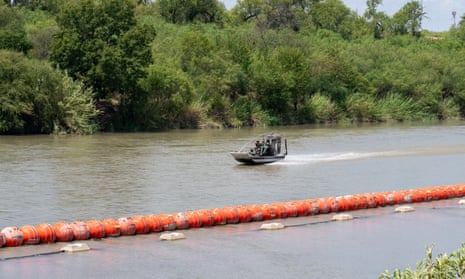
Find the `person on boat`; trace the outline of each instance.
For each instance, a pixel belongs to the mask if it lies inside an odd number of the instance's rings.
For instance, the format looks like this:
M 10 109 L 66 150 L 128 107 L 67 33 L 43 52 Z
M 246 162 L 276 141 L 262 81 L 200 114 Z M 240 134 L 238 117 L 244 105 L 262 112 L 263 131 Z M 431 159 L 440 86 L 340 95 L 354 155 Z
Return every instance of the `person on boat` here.
M 268 156 L 272 156 L 274 155 L 274 151 L 273 148 L 268 140 L 267 141 L 265 147 L 265 149 L 263 153 L 263 155 Z
M 255 153 L 260 155 L 262 151 L 263 144 L 258 140 L 257 140 L 255 144 Z

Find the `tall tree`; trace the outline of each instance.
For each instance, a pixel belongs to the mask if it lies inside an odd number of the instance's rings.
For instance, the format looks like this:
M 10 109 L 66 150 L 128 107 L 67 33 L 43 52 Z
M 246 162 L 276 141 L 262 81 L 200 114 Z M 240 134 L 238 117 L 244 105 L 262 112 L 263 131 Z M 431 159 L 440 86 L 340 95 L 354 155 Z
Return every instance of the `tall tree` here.
M 10 7 L 2 3 L 0 5 L 0 49 L 6 49 L 18 51 L 25 53 L 32 48 L 32 43 L 27 39 L 27 35 L 24 26 L 24 20 L 18 9 Z
M 173 23 L 187 23 L 196 21 L 204 23 L 217 23 L 221 22 L 222 15 L 224 11 L 224 7 L 216 0 L 159 0 L 158 2 L 160 9 L 160 13 L 163 18 L 167 21 Z
M 366 5 L 367 3 L 367 9 L 364 14 L 365 18 L 369 21 L 374 38 L 378 39 L 383 37 L 387 18 L 388 18 L 386 14 L 377 11 L 378 6 L 382 4 L 382 0 L 367 0 Z
M 411 1 L 406 4 L 393 16 L 391 28 L 393 33 L 402 35 L 405 34 L 409 34 L 412 36 L 418 37 L 421 35 L 422 21 L 426 14 L 423 10 L 422 4 L 418 1 Z
M 121 107 L 120 112 L 133 115 L 131 106 L 144 96 L 138 96 L 139 90 L 136 82 L 145 75 L 144 67 L 148 66 L 152 61 L 150 46 L 156 31 L 150 26 L 137 24 L 134 14 L 135 5 L 133 0 L 110 0 L 106 1 L 78 0 L 69 3 L 56 19 L 61 30 L 56 34 L 50 55 L 50 59 L 61 68 L 66 70 L 74 78 L 81 79 L 86 85 L 95 89 L 98 99 L 106 99 L 113 98 L 118 100 Z M 130 120 L 134 119 L 126 115 L 120 119 Z

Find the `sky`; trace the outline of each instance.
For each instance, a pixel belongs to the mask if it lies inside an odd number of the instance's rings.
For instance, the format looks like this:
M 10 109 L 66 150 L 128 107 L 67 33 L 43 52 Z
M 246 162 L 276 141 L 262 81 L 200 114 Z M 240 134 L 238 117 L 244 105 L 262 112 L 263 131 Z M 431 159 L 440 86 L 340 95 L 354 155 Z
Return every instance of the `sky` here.
M 426 12 L 426 16 L 423 20 L 422 25 L 423 29 L 436 32 L 444 31 L 448 31 L 454 23 L 454 19 L 451 12 L 455 11 L 456 13 L 455 21 L 457 25 L 461 18 L 465 13 L 465 0 L 420 0 L 423 4 L 424 8 L 424 12 Z M 382 11 L 391 16 L 402 8 L 407 3 L 411 0 L 384 0 L 382 5 L 378 6 L 378 11 Z M 343 0 L 346 6 L 352 10 L 357 12 L 357 14 L 362 15 L 366 9 L 366 0 Z M 229 9 L 235 6 L 238 0 L 219 0 L 223 2 L 227 9 Z

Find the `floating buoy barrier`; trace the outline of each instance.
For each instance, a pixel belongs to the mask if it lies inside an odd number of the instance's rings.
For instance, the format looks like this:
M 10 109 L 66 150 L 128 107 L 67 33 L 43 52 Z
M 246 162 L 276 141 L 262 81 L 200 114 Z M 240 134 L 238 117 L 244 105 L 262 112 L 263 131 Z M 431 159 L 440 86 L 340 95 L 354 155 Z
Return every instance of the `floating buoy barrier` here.
M 76 221 L 70 224 L 73 232 L 73 240 L 88 240 L 90 237 L 90 231 L 88 226 L 86 222 L 80 221 Z
M 341 221 L 352 220 L 353 216 L 346 212 L 351 211 L 390 206 L 396 206 L 395 212 L 411 212 L 415 209 L 408 204 L 454 198 L 465 197 L 465 184 L 452 185 L 434 186 L 408 190 L 390 191 L 347 195 L 331 197 L 314 198 L 258 205 L 254 204 L 250 205 L 227 206 L 220 208 L 203 209 L 172 213 L 140 215 L 115 219 L 111 218 L 106 218 L 102 220 L 76 221 L 70 223 L 64 222 L 58 222 L 54 225 L 42 223 L 35 226 L 25 225 L 20 228 L 12 226 L 7 227 L 0 231 L 0 247 L 14 247 L 24 245 L 33 245 L 46 243 L 80 241 L 95 239 L 152 233 L 161 233 L 160 240 L 173 240 L 185 238 L 184 234 L 174 231 L 204 227 L 208 227 L 251 222 L 265 222 L 259 229 L 281 229 L 286 226 L 278 222 L 267 222 L 272 220 L 331 213 L 336 213 L 331 220 Z M 67 251 L 73 252 L 88 249 L 84 244 L 73 244 L 69 246 L 65 246 Z M 465 198 L 457 202 L 461 205 L 465 205 Z
M 161 234 L 160 239 L 161 240 L 166 240 L 170 241 L 175 240 L 185 239 L 185 235 L 183 233 L 177 232 L 172 232 L 168 233 L 165 233 Z
M 5 235 L 1 232 L 0 233 L 0 247 L 2 247 L 6 245 L 6 239 Z
M 34 226 L 28 225 L 24 225 L 26 226 L 22 226 L 20 229 L 23 234 L 23 244 L 26 245 L 31 245 L 38 244 L 40 243 L 40 239 L 39 234 L 37 230 Z
M 146 217 L 141 215 L 137 215 L 130 218 L 134 221 L 136 229 L 135 232 L 137 234 L 146 234 L 150 232 L 150 226 L 146 220 Z
M 53 227 L 54 230 L 56 235 L 56 241 L 59 242 L 69 242 L 73 240 L 74 240 L 74 234 L 73 229 L 69 223 L 61 221 L 62 222 L 57 222 Z
M 285 227 L 282 223 L 274 222 L 272 223 L 266 223 L 261 225 L 260 229 L 265 230 L 275 230 L 284 229 Z
M 395 212 L 404 213 L 413 212 L 415 209 L 411 206 L 405 205 L 401 205 L 403 206 L 399 206 L 395 208 Z
M 339 221 L 347 221 L 352 220 L 354 219 L 353 215 L 346 213 L 339 213 L 341 214 L 337 214 L 332 217 L 332 220 Z
M 106 218 L 102 220 L 105 230 L 105 236 L 112 237 L 118 237 L 121 235 L 121 231 L 119 223 L 116 219 L 108 218 Z
M 89 237 L 93 239 L 100 239 L 105 237 L 106 235 L 105 226 L 102 221 L 96 220 L 90 220 L 86 222 L 89 232 Z
M 5 238 L 5 246 L 8 247 L 12 247 L 21 246 L 23 243 L 23 234 L 21 230 L 16 227 L 12 226 L 4 228 L 1 232 Z
M 136 223 L 131 219 L 133 218 L 122 217 L 117 220 L 120 228 L 121 235 L 125 236 L 130 235 L 135 235 L 136 233 L 137 228 L 136 227 Z
M 56 234 L 54 229 L 52 225 L 45 223 L 41 223 L 43 224 L 39 224 L 35 227 L 39 235 L 40 243 L 54 243 L 56 240 Z

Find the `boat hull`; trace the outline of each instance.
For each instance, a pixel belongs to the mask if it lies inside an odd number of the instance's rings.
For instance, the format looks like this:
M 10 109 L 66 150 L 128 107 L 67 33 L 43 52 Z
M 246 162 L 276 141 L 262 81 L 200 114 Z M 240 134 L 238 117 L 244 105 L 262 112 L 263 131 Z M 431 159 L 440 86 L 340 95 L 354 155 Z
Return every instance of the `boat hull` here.
M 266 164 L 272 163 L 283 159 L 285 158 L 285 154 L 281 154 L 270 156 L 263 156 L 255 155 L 245 152 L 231 152 L 230 154 L 233 156 L 236 161 L 240 162 L 240 163 L 253 165 Z

